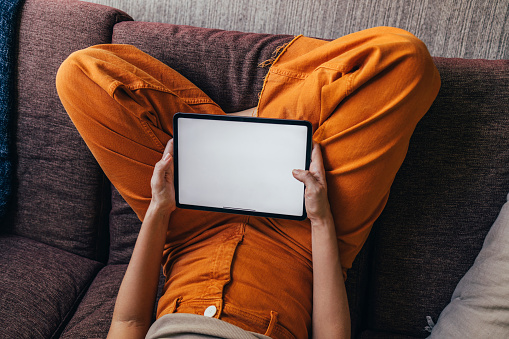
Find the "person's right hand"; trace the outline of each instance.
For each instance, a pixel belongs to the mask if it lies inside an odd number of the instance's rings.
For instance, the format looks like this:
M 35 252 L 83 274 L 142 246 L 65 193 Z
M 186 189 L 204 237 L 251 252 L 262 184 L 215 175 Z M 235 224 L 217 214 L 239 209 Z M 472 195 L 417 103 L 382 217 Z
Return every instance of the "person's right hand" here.
M 173 139 L 170 139 L 165 148 L 162 159 L 156 163 L 151 181 L 152 197 L 151 204 L 153 204 L 159 209 L 171 213 L 176 209 L 174 182 Z
M 313 222 L 322 221 L 332 216 L 327 194 L 327 187 L 322 157 L 319 143 L 313 142 L 313 146 L 309 170 L 294 169 L 292 173 L 296 179 L 304 183 L 305 187 L 305 205 L 308 218 Z

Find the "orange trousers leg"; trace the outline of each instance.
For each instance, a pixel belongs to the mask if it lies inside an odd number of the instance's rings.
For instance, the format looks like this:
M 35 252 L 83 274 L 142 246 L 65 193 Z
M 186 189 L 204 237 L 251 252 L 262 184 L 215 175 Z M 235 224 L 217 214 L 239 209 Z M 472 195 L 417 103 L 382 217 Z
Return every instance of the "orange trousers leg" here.
M 269 71 L 258 107 L 259 117 L 266 117 L 310 120 L 314 128 L 313 139 L 321 145 L 327 178 L 328 193 L 337 233 L 342 266 L 345 274 L 364 243 L 374 222 L 381 213 L 388 199 L 390 187 L 406 154 L 411 136 L 416 125 L 432 104 L 440 88 L 440 76 L 424 44 L 413 35 L 401 29 L 382 27 L 359 32 L 329 42 L 303 37 L 298 38 L 279 57 Z

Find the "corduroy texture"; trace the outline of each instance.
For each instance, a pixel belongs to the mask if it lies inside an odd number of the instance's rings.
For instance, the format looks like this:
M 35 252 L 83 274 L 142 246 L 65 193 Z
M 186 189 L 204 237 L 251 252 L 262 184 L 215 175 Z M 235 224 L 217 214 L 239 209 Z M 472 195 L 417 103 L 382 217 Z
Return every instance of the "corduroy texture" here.
M 363 29 L 380 26 L 398 27 L 409 31 L 425 42 L 432 56 L 470 58 L 505 59 L 509 58 L 509 32 L 507 28 L 509 21 L 509 3 L 505 0 L 425 0 L 353 0 L 331 1 L 322 0 L 304 1 L 291 0 L 287 1 L 269 0 L 220 0 L 216 1 L 200 0 L 181 1 L 177 0 L 87 0 L 92 2 L 104 4 L 121 9 L 133 15 L 134 20 L 166 23 L 249 32 L 297 35 L 301 34 L 312 37 L 334 39 Z
M 100 169 L 72 124 L 60 102 L 54 85 L 57 70 L 62 61 L 73 51 L 95 44 L 110 42 L 113 25 L 122 20 L 130 19 L 125 13 L 104 6 L 69 0 L 28 0 L 22 12 L 19 36 L 19 51 L 17 79 L 17 104 L 18 112 L 15 144 L 17 156 L 15 205 L 9 229 L 12 233 L 23 236 L 93 259 L 106 260 L 106 231 L 100 229 L 102 221 L 107 219 L 109 200 L 102 197 L 109 187 Z
M 11 124 L 14 98 L 13 74 L 14 74 L 18 13 L 24 1 L 19 0 L 5 0 L 0 3 L 0 223 L 6 212 L 11 192 L 12 179 L 11 130 Z
M 508 93 L 509 61 L 465 60 L 434 58 L 442 78 L 442 87 L 434 104 L 418 125 L 412 138 L 406 159 L 395 180 L 387 206 L 374 227 L 375 237 L 372 274 L 370 284 L 368 327 L 373 330 L 424 337 L 428 336 L 426 316 L 431 316 L 435 323 L 443 308 L 447 305 L 458 282 L 472 265 L 482 246 L 485 236 L 496 218 L 509 190 L 509 97 Z
M 0 237 L 0 338 L 39 338 L 43 339 L 58 335 L 65 323 L 72 315 L 77 304 L 95 275 L 102 266 L 100 263 L 42 244 L 32 240 L 15 236 Z

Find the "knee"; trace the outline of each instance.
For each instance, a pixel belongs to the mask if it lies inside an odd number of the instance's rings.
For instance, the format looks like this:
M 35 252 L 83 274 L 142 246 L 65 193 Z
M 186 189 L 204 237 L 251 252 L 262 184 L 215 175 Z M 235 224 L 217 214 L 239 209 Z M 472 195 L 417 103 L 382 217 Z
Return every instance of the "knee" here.
M 83 77 L 86 77 L 81 66 L 84 60 L 90 58 L 88 50 L 84 49 L 72 53 L 63 61 L 58 70 L 56 76 L 55 83 L 59 97 L 64 104 L 71 99 L 71 97 L 83 91 L 79 90 L 80 84 L 83 84 Z
M 367 63 L 371 65 L 366 71 L 366 77 L 369 78 L 374 76 L 378 79 L 382 78 L 386 80 L 386 85 L 387 92 L 394 96 L 410 98 L 423 107 L 429 107 L 434 100 L 440 87 L 440 77 L 438 71 L 428 50 L 424 43 L 412 34 L 402 29 L 387 27 L 381 27 L 368 30 L 370 36 L 368 40 L 368 59 Z
M 385 34 L 384 40 L 387 42 L 387 47 L 391 55 L 390 58 L 393 67 L 398 73 L 402 81 L 415 84 L 419 83 L 422 85 L 431 87 L 437 90 L 440 86 L 440 79 L 438 71 L 426 46 L 422 41 L 412 34 L 402 29 L 394 28 L 390 28 Z
M 83 113 L 91 111 L 89 110 L 75 109 L 78 107 L 87 107 L 92 99 L 96 100 L 99 94 L 107 90 L 104 83 L 107 77 L 104 60 L 107 56 L 104 50 L 97 47 L 91 47 L 74 52 L 65 59 L 60 66 L 57 72 L 55 81 L 56 89 L 62 104 L 72 119 L 77 113 Z

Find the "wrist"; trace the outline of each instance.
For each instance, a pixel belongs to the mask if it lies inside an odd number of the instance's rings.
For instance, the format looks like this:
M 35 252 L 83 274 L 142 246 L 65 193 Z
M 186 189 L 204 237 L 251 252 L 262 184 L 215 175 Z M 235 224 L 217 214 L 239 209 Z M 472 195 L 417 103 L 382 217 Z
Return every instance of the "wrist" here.
M 146 219 L 150 214 L 150 216 L 158 218 L 162 218 L 164 221 L 168 221 L 174 209 L 175 208 L 172 208 L 166 204 L 162 204 L 157 202 L 153 200 L 151 200 L 145 216 Z
M 320 217 L 310 218 L 311 225 L 313 229 L 318 228 L 320 229 L 325 228 L 330 228 L 330 227 L 334 228 L 334 223 L 332 214 L 329 210 L 329 212 Z

